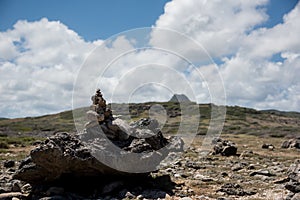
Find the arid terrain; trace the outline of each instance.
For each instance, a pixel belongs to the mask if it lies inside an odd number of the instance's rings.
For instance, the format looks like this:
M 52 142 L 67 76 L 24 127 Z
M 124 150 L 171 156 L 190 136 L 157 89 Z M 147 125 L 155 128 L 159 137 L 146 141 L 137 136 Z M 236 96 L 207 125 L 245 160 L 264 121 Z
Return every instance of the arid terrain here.
M 214 104 L 199 104 L 201 116 L 197 136 L 186 139 L 193 140 L 191 145 L 177 158 L 173 162 L 152 173 L 150 178 L 142 180 L 148 183 L 135 183 L 126 179 L 101 181 L 104 186 L 97 196 L 92 192 L 88 194 L 83 194 L 64 188 L 48 186 L 42 196 L 48 199 L 76 199 L 80 198 L 101 199 L 215 199 L 223 200 L 230 199 L 294 199 L 300 198 L 298 192 L 300 183 L 295 183 L 296 191 L 291 192 L 291 187 L 287 186 L 291 181 L 289 169 L 300 157 L 299 143 L 291 148 L 282 148 L 283 142 L 292 139 L 299 142 L 300 121 L 300 113 L 292 112 L 282 112 L 273 110 L 261 111 L 236 106 L 232 107 L 226 107 L 227 111 L 224 128 L 220 137 L 222 141 L 230 141 L 238 150 L 231 155 L 214 154 L 214 149 L 207 155 L 203 155 L 202 142 L 206 136 L 207 128 L 211 119 L 210 111 Z M 0 199 L 10 199 L 14 196 L 23 199 L 33 198 L 31 191 L 23 181 L 11 180 L 12 175 L 17 171 L 22 159 L 29 155 L 30 151 L 38 146 L 49 136 L 62 131 L 74 133 L 75 129 L 71 110 L 57 114 L 16 119 L 0 119 L 0 158 L 1 162 L 0 189 Z M 180 104 L 171 102 L 161 103 L 130 104 L 129 108 L 132 120 L 148 117 L 148 111 L 153 104 L 164 106 L 168 115 L 168 119 L 162 131 L 165 136 L 172 136 L 177 132 L 181 119 Z M 122 105 L 112 105 L 114 114 L 123 116 Z M 103 192 L 105 187 L 110 188 L 107 193 Z M 197 105 L 191 103 L 192 107 Z M 19 194 L 10 194 L 14 192 Z M 299 168 L 299 164 L 295 164 Z

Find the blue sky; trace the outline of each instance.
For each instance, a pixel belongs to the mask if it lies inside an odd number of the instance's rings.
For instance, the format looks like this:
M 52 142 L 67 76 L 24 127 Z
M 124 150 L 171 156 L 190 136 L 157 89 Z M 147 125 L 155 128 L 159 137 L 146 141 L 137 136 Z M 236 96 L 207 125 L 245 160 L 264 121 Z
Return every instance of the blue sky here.
M 117 86 L 124 74 L 133 70 L 140 79 L 155 80 L 160 76 L 163 82 L 152 87 L 140 88 L 138 79 L 131 78 L 126 83 L 128 87 L 137 86 L 134 101 L 167 101 L 172 94 L 158 85 L 163 85 L 174 93 L 185 93 L 192 99 L 200 103 L 219 103 L 212 96 L 213 91 L 217 94 L 224 90 L 226 95 L 226 104 L 243 106 L 259 109 L 274 109 L 290 111 L 300 111 L 300 81 L 297 75 L 300 74 L 300 3 L 296 0 L 262 0 L 258 1 L 248 0 L 221 1 L 215 0 L 83 0 L 28 0 L 24 1 L 12 0 L 0 0 L 0 117 L 16 117 L 35 116 L 72 109 L 72 99 L 74 82 L 78 79 L 78 73 L 95 48 L 101 49 L 106 39 L 114 35 L 113 39 L 100 54 L 113 58 L 125 51 L 132 52 L 120 58 L 117 66 L 113 66 L 106 77 L 101 77 L 104 81 L 100 88 L 108 98 Z M 175 35 L 160 32 L 154 29 L 159 28 L 174 30 L 201 45 L 217 65 L 207 64 L 208 56 L 195 51 L 193 44 L 186 40 Z M 195 69 L 184 66 L 182 60 L 167 53 L 151 49 L 136 51 L 137 45 L 158 47 L 176 53 L 184 58 L 189 58 L 196 65 Z M 156 63 L 167 66 L 158 74 L 153 71 L 141 72 L 132 67 L 148 63 Z M 167 69 L 173 69 L 186 78 L 194 93 L 190 93 L 174 76 L 170 76 Z M 150 30 L 131 32 L 125 37 L 119 37 L 120 32 L 143 27 L 154 27 Z M 148 45 L 143 39 L 146 33 L 152 33 Z M 117 95 L 133 92 L 121 87 L 122 91 L 116 92 Z M 106 67 L 105 62 L 94 57 L 100 67 Z M 220 75 L 223 82 L 216 85 L 215 78 Z M 85 80 L 84 84 L 90 87 L 90 80 Z M 89 102 L 89 96 L 84 98 L 86 106 Z M 97 79 L 96 74 L 90 74 L 91 78 Z M 136 36 L 136 41 L 132 40 L 132 36 Z M 115 100 L 106 99 L 110 102 Z
M 50 20 L 58 20 L 65 24 L 71 29 L 75 31 L 86 40 L 91 41 L 97 39 L 105 39 L 120 32 L 135 28 L 144 27 L 151 27 L 164 11 L 164 5 L 171 0 L 86 0 L 88 1 L 80 0 L 41 0 L 28 0 L 24 1 L 14 0 L 0 0 L 0 30 L 4 31 L 11 28 L 18 20 L 23 19 L 30 21 L 38 20 L 44 17 L 48 18 Z M 282 22 L 283 15 L 289 12 L 296 4 L 299 0 L 271 0 L 269 4 L 266 6 L 267 12 L 270 17 L 268 21 L 260 26 L 271 27 Z
M 75 31 L 86 40 L 104 39 L 120 32 L 139 27 L 151 27 L 163 12 L 165 3 L 169 1 L 165 0 L 106 0 L 63 0 L 65 1 L 55 0 L 48 1 L 32 0 L 21 1 L 15 0 L 0 0 L 0 30 L 5 30 L 11 28 L 18 20 L 23 19 L 34 21 L 44 17 L 48 18 L 50 20 L 58 20 L 67 25 L 71 29 Z

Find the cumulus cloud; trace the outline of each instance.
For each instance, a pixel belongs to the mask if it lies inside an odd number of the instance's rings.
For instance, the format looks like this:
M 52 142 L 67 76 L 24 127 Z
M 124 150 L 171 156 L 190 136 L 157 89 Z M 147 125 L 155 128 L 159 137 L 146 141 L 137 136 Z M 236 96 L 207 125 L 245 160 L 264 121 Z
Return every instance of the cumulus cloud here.
M 269 17 L 266 13 L 267 0 L 229 0 L 225 2 L 218 0 L 173 0 L 165 5 L 165 12 L 157 20 L 152 30 L 146 38 L 150 41 L 140 41 L 136 38 L 124 35 L 117 36 L 105 42 L 101 40 L 87 42 L 75 32 L 58 21 L 50 21 L 45 18 L 38 21 L 30 22 L 22 20 L 17 22 L 12 29 L 0 33 L 0 116 L 7 117 L 28 116 L 45 114 L 70 109 L 72 102 L 72 91 L 75 83 L 75 106 L 88 105 L 90 96 L 94 91 L 95 87 L 100 86 L 108 101 L 128 101 L 128 92 L 130 101 L 167 100 L 174 93 L 186 93 L 191 99 L 202 103 L 211 102 L 219 104 L 224 103 L 224 87 L 218 75 L 222 76 L 228 103 L 263 109 L 274 108 L 284 110 L 293 110 L 300 111 L 300 82 L 296 75 L 300 73 L 300 46 L 298 38 L 300 34 L 300 3 L 289 13 L 285 15 L 282 23 L 270 28 L 260 28 Z M 211 59 L 218 60 L 218 66 L 212 63 Z M 145 46 L 154 48 L 141 48 Z M 272 59 L 277 56 L 277 60 Z
M 19 21 L 14 25 L 13 29 L 0 33 L 0 91 L 1 95 L 0 104 L 0 110 L 1 116 L 8 117 L 38 115 L 71 108 L 71 98 L 74 79 L 77 72 L 88 53 L 96 47 L 96 44 L 102 41 L 95 41 L 94 43 L 86 42 L 76 33 L 63 24 L 57 21 L 49 21 L 45 18 L 40 20 L 33 22 L 23 21 Z
M 300 82 L 297 76 L 300 72 L 300 65 L 299 61 L 300 51 L 300 44 L 297 38 L 300 33 L 299 17 L 300 17 L 299 3 L 291 12 L 284 16 L 284 22 L 268 29 L 262 28 L 254 30 L 241 41 L 241 47 L 233 57 L 224 59 L 224 63 L 221 67 L 221 72 L 224 78 L 225 86 L 229 102 L 254 107 L 261 109 L 267 109 L 300 110 L 299 88 Z M 275 61 L 272 59 L 275 55 L 281 57 L 280 61 Z
M 213 57 L 231 54 L 236 52 L 240 45 L 239 41 L 243 40 L 246 33 L 250 31 L 256 26 L 262 23 L 268 19 L 264 9 L 259 8 L 269 2 L 266 0 L 259 1 L 245 0 L 228 0 L 226 3 L 219 0 L 213 0 L 209 1 L 203 0 L 188 0 L 184 1 L 178 0 L 174 0 L 166 4 L 165 9 L 165 13 L 159 17 L 159 18 L 156 22 L 156 27 L 169 28 L 180 32 L 192 38 L 201 44 L 207 51 Z M 177 39 L 158 36 L 155 37 L 156 43 L 171 45 L 178 43 Z M 180 43 L 181 48 L 184 48 L 184 44 Z
M 257 108 L 262 109 L 300 110 L 299 89 L 299 82 L 296 76 L 300 73 L 299 68 L 299 62 L 300 44 L 297 38 L 300 33 L 299 15 L 300 3 L 289 13 L 283 17 L 283 23 L 278 24 L 271 28 L 255 28 L 259 25 L 261 26 L 269 17 L 266 13 L 266 5 L 269 1 L 226 1 L 226 3 L 216 0 L 209 1 L 203 0 L 190 0 L 184 1 L 174 0 L 165 5 L 165 13 L 156 21 L 156 27 L 173 29 L 180 32 L 193 39 L 204 47 L 214 60 L 221 60 L 218 71 L 223 77 L 228 103 Z M 181 45 L 177 48 L 185 49 L 185 55 L 192 55 L 187 51 L 191 50 L 190 46 L 180 42 L 174 38 L 163 37 L 158 34 L 153 34 L 153 41 L 167 46 L 172 46 Z M 212 67 L 207 66 L 203 67 L 199 66 L 199 70 L 204 72 L 206 79 L 210 79 L 217 75 L 217 71 L 213 72 Z M 198 55 L 199 60 L 203 59 L 202 55 Z M 275 57 L 279 58 L 280 61 L 273 59 Z M 192 56 L 197 59 L 196 55 Z

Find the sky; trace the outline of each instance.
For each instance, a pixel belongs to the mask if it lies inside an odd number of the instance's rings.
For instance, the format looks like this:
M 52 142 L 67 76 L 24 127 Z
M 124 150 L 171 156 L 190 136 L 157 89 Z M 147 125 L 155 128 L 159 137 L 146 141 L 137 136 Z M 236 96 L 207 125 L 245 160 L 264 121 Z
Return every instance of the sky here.
M 201 103 L 211 102 L 218 104 L 236 105 L 261 109 L 275 109 L 289 111 L 300 111 L 300 81 L 297 76 L 300 72 L 300 3 L 295 0 L 228 0 L 224 1 L 216 0 L 143 0 L 114 0 L 106 1 L 91 0 L 87 1 L 31 0 L 24 1 L 10 0 L 0 0 L 0 117 L 7 117 L 11 118 L 42 115 L 71 109 L 75 102 L 76 106 L 88 105 L 90 101 L 87 97 L 98 84 L 109 102 L 114 101 L 120 102 L 129 100 L 139 102 L 152 100 L 167 101 L 173 93 L 185 93 L 191 99 Z M 153 48 L 136 50 L 144 46 Z M 89 63 L 98 63 L 90 67 Z M 136 28 L 151 27 L 144 29 Z

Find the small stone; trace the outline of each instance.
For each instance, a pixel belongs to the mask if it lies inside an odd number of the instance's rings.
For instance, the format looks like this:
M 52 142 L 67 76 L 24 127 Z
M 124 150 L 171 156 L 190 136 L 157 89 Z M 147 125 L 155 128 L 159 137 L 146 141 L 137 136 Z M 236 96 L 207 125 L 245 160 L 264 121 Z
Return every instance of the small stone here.
M 300 193 L 300 183 L 299 182 L 295 182 L 291 181 L 285 185 L 285 188 L 292 192 L 296 193 Z
M 273 181 L 274 184 L 280 184 L 287 183 L 289 180 L 289 178 L 287 177 L 279 179 Z
M 247 164 L 243 163 L 238 163 L 234 165 L 231 169 L 233 171 L 239 171 L 244 168 Z
M 294 195 L 291 200 L 300 200 L 300 193 L 298 193 Z
M 9 161 L 5 161 L 3 164 L 4 167 L 6 168 L 10 168 L 15 166 L 15 161 L 11 160 L 7 160 Z
M 194 179 L 203 181 L 204 182 L 209 182 L 214 180 L 210 177 L 206 176 L 205 176 L 201 174 L 196 174 L 194 177 Z
M 274 150 L 275 149 L 274 145 L 270 144 L 263 144 L 262 147 L 263 149 L 267 149 Z
M 181 175 L 179 174 L 174 174 L 174 177 L 177 178 L 181 178 Z
M 184 197 L 179 200 L 192 200 L 192 198 L 188 197 Z
M 171 200 L 173 198 L 168 194 L 166 194 L 165 200 Z
M 12 185 L 12 192 L 21 192 L 21 185 L 20 181 L 16 180 L 13 180 Z
M 249 170 L 254 170 L 255 169 L 255 165 L 254 164 L 250 164 L 247 168 Z
M 227 194 L 228 195 L 234 195 L 241 196 L 252 195 L 256 193 L 257 192 L 251 191 L 245 191 L 239 184 L 231 183 L 227 183 L 222 186 L 221 187 L 217 192 L 223 192 Z
M 233 146 L 226 146 L 223 150 L 221 154 L 221 155 L 225 156 L 229 156 L 236 155 L 237 151 L 237 147 Z
M 223 177 L 229 176 L 228 173 L 224 172 L 222 172 L 221 175 Z
M 276 175 L 272 173 L 268 170 L 259 170 L 252 172 L 248 175 L 252 176 L 259 175 L 266 176 L 271 177 L 269 176 L 274 176 Z
M 251 151 L 247 150 L 245 151 L 243 151 L 240 155 L 239 157 L 242 158 L 248 157 L 252 157 L 254 154 L 254 152 L 250 150 Z
M 135 198 L 135 194 L 134 196 L 131 192 L 127 191 L 129 192 L 126 192 L 125 197 L 130 199 L 134 199 Z M 140 196 L 140 195 L 139 194 L 139 196 Z M 137 196 L 137 198 L 138 198 L 138 197 Z
M 293 138 L 295 139 L 291 139 L 283 142 L 281 146 L 281 148 L 295 148 L 300 149 L 300 138 Z
M 22 193 L 29 194 L 31 192 L 32 188 L 32 186 L 28 183 L 24 185 L 21 187 L 21 189 Z
M 229 156 L 236 155 L 237 151 L 237 147 L 236 147 L 235 143 L 231 142 L 232 141 L 223 140 L 219 138 L 217 138 L 212 141 L 212 144 L 216 144 L 215 145 L 213 149 L 214 150 L 212 154 L 214 155 L 219 154 L 221 154 L 223 156 Z

